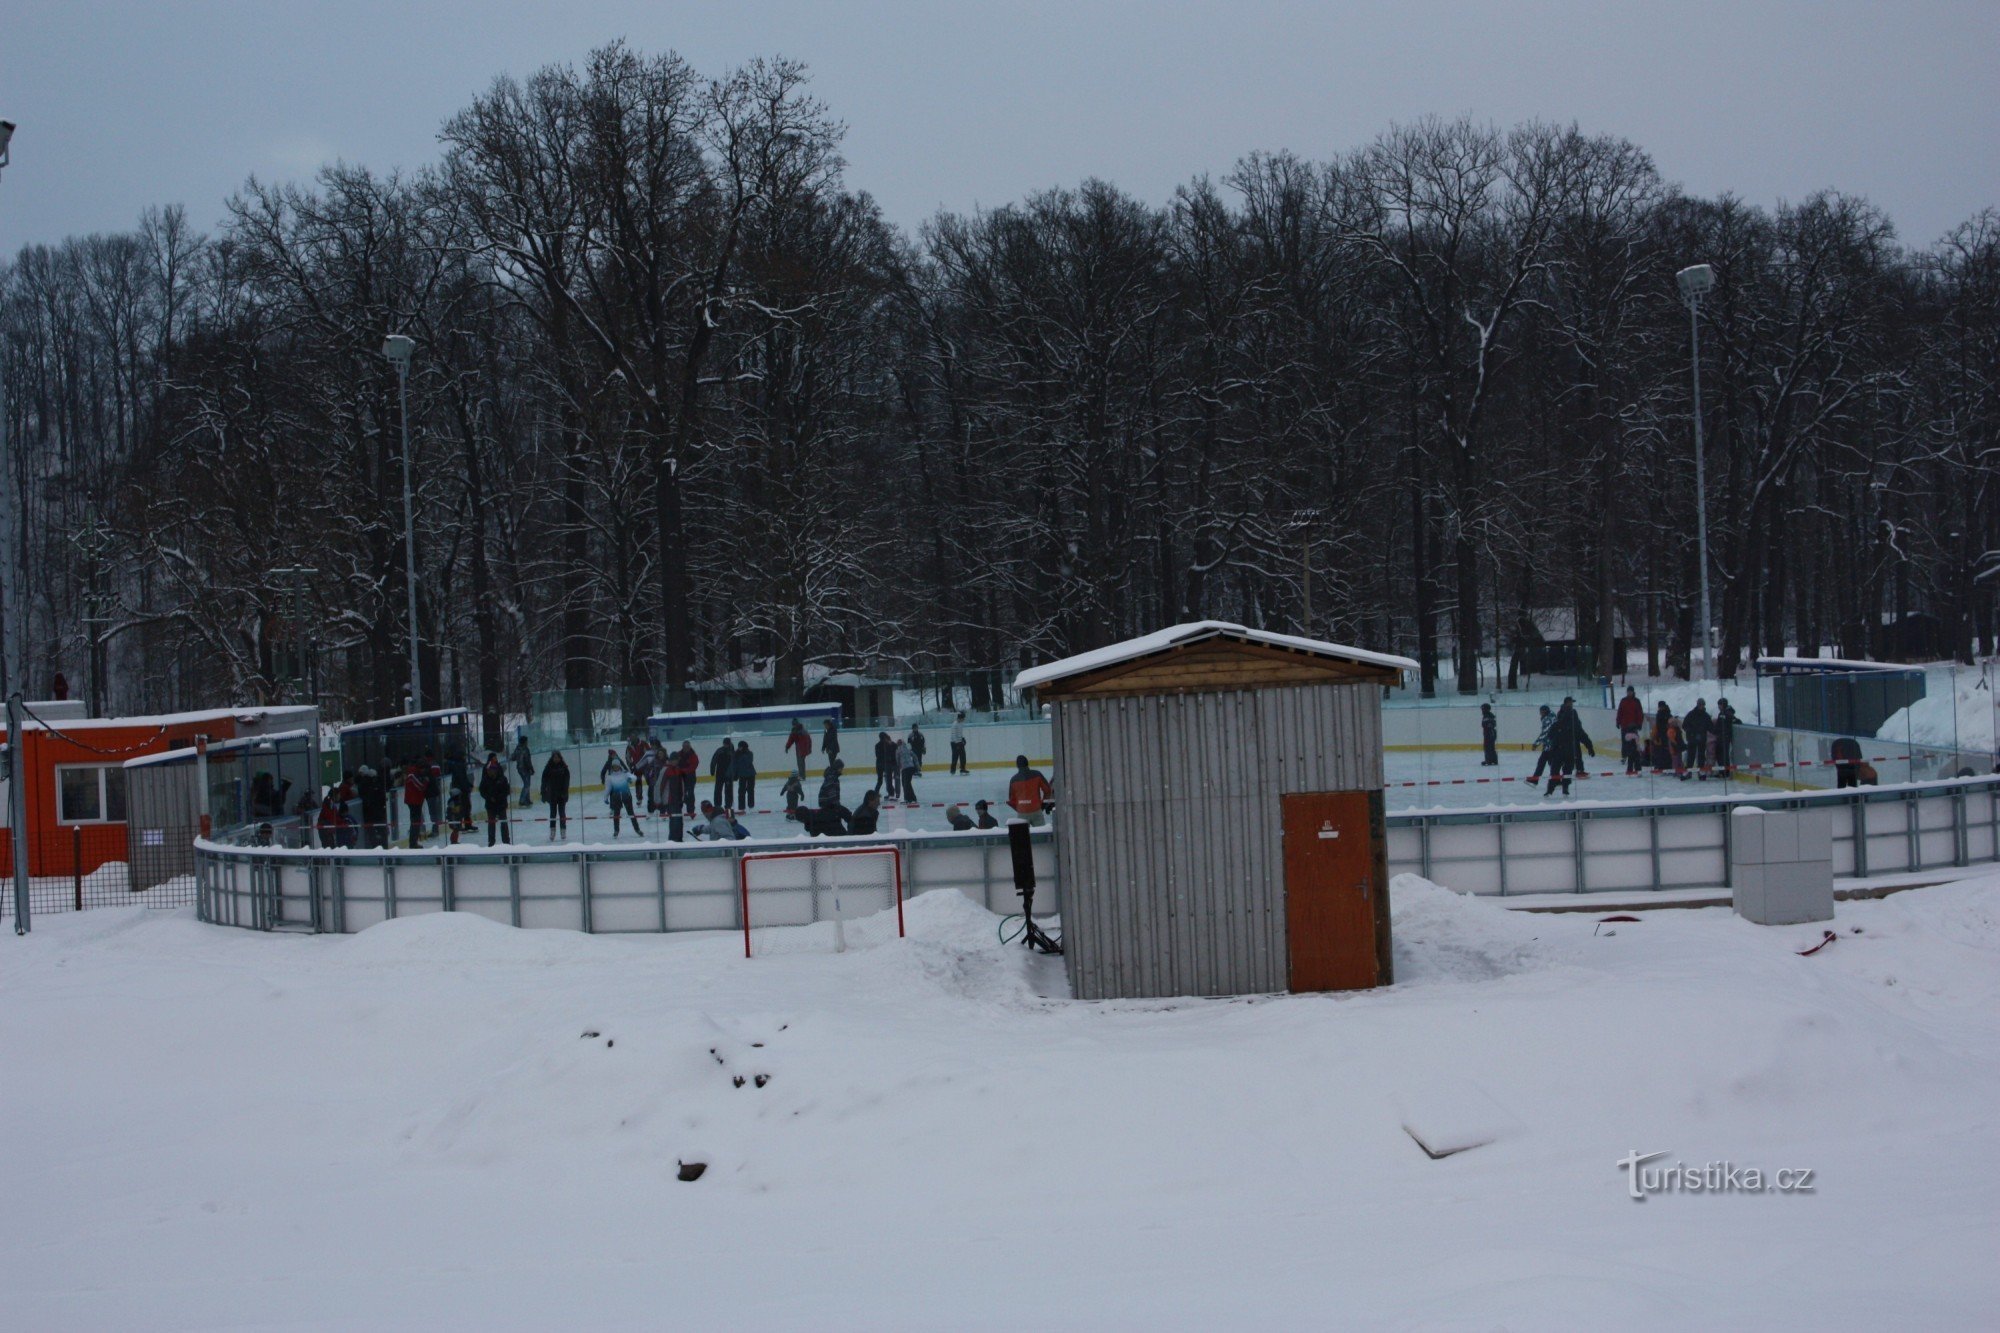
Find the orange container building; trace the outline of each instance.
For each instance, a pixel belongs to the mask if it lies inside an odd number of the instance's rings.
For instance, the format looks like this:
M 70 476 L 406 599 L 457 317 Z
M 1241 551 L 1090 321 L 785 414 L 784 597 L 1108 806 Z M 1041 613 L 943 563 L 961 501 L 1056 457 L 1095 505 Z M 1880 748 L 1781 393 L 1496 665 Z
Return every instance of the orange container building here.
M 209 710 L 167 715 L 99 719 L 75 717 L 58 706 L 31 703 L 22 741 L 26 780 L 27 834 L 30 878 L 88 876 L 110 862 L 129 862 L 124 760 L 198 744 L 317 726 L 317 709 L 308 705 Z M 0 798 L 0 878 L 12 877 L 11 804 Z M 0 793 L 6 793 L 5 766 L 0 764 Z M 12 742 L 0 714 L 0 739 Z

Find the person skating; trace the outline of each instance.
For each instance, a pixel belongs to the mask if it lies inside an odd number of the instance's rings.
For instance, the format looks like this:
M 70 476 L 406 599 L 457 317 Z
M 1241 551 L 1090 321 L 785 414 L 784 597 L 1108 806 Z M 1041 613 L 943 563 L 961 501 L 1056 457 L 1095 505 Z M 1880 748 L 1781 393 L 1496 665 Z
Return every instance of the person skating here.
M 621 833 L 621 817 L 630 817 L 636 835 L 644 836 L 638 814 L 634 806 L 633 777 L 631 770 L 615 750 L 607 751 L 607 759 L 600 771 L 600 780 L 603 784 L 612 819 L 614 839 Z
M 1684 781 L 1689 777 L 1685 767 L 1685 737 L 1681 719 L 1669 714 L 1666 724 L 1666 751 L 1669 757 L 1669 762 L 1677 778 Z
M 843 806 L 835 805 L 830 807 L 815 808 L 800 806 L 787 811 L 786 818 L 801 823 L 808 836 L 846 836 L 849 832 L 850 812 Z
M 1554 720 L 1554 713 L 1548 705 L 1541 705 L 1539 730 L 1534 745 L 1537 755 L 1537 761 L 1530 780 L 1531 784 L 1538 783 L 1541 779 L 1550 762 L 1549 749 L 1550 735 Z
M 1615 723 L 1620 735 L 1621 753 L 1627 775 L 1637 775 L 1642 767 L 1642 737 L 1645 725 L 1645 716 L 1643 706 L 1637 696 L 1635 688 L 1628 686 L 1625 696 L 1619 703 L 1615 716 Z
M 1844 789 L 1860 785 L 1860 770 L 1863 758 L 1861 748 L 1855 738 L 1842 736 L 1832 742 L 1829 754 L 1836 767 L 1837 789 Z
M 1657 776 L 1672 764 L 1670 735 L 1673 729 L 1673 718 L 1668 705 L 1663 699 L 1657 706 L 1653 719 L 1651 738 L 1651 766 Z
M 352 831 L 351 824 L 345 813 L 341 796 L 342 784 L 335 784 L 328 787 L 324 793 L 314 821 L 314 828 L 319 846 L 326 849 L 335 849 L 351 846 Z
M 1716 764 L 1723 776 L 1728 777 L 1733 773 L 1733 738 L 1738 719 L 1735 710 L 1726 698 L 1719 697 L 1713 731 L 1713 740 Z
M 1052 787 L 1044 775 L 1031 767 L 1025 755 L 1017 756 L 1015 772 L 1010 780 L 1007 799 L 1009 807 L 1032 827 L 1042 827 L 1046 822 L 1044 811 L 1053 798 Z
M 648 743 L 644 738 L 635 735 L 629 738 L 624 754 L 624 762 L 630 775 L 635 803 L 635 826 L 636 828 L 636 808 L 645 808 L 647 803 L 652 797 L 645 769 L 641 762 L 650 750 L 658 748 L 658 741 Z
M 965 727 L 966 713 L 960 710 L 956 715 L 950 734 L 950 762 L 949 775 L 969 774 L 969 765 L 967 761 L 967 743 Z
M 407 810 L 409 825 L 409 848 L 413 850 L 417 848 L 423 835 L 425 820 L 425 808 L 428 785 L 421 765 L 411 764 L 405 767 L 403 781 L 403 801 Z
M 1697 768 L 1699 780 L 1707 780 L 1710 770 L 1710 755 L 1709 744 L 1712 721 L 1704 700 L 1698 699 L 1682 721 L 1683 729 L 1691 764 Z
M 755 805 L 756 761 L 747 740 L 738 742 L 731 764 L 731 773 L 736 789 L 735 809 L 748 811 Z
M 840 742 L 836 720 L 830 717 L 824 720 L 820 745 L 823 758 L 830 762 L 838 758 L 840 751 Z
M 461 837 L 473 831 L 476 827 L 473 809 L 473 788 L 453 788 L 448 800 L 445 812 L 450 844 L 456 845 Z
M 284 816 L 286 795 L 293 784 L 288 778 L 280 782 L 268 771 L 259 771 L 253 780 L 250 801 L 252 818 L 279 818 Z
M 954 831 L 973 831 L 976 826 L 972 818 L 965 813 L 962 804 L 954 803 L 947 808 L 946 815 L 947 824 Z
M 1553 719 L 1549 731 L 1549 753 L 1551 764 L 1545 796 L 1553 794 L 1559 783 L 1565 795 L 1570 794 L 1572 776 L 1581 765 L 1581 755 L 1585 750 L 1595 757 L 1594 746 L 1584 729 L 1575 710 L 1573 698 L 1566 697 Z
M 675 771 L 660 741 L 655 739 L 641 749 L 638 759 L 632 770 L 636 798 L 635 805 L 641 805 L 649 814 L 659 814 L 671 808 L 678 809 L 680 792 L 675 779 Z
M 387 846 L 387 816 L 388 794 L 386 786 L 372 765 L 363 764 L 357 772 L 355 787 L 361 822 L 361 846 L 365 848 L 382 848 Z
M 1497 766 L 1499 762 L 1497 754 L 1497 743 L 1498 725 L 1491 704 L 1482 702 L 1480 723 L 1483 752 L 1482 766 Z
M 900 777 L 901 799 L 907 803 L 915 803 L 914 782 L 919 773 L 919 760 L 909 741 L 905 739 L 896 742 L 896 764 Z
M 812 739 L 800 720 L 794 718 L 785 744 L 785 751 L 795 757 L 796 771 L 802 782 L 806 775 L 808 759 L 812 751 Z
M 985 799 L 980 799 L 975 804 L 976 818 L 975 822 L 978 829 L 985 830 L 995 829 L 999 827 L 999 823 L 991 813 L 991 803 Z
M 899 794 L 900 771 L 897 762 L 897 742 L 885 731 L 880 731 L 874 749 L 876 768 L 875 790 L 885 794 L 891 800 L 897 799 Z
M 680 813 L 691 817 L 695 813 L 701 767 L 700 758 L 691 740 L 684 740 L 679 750 L 671 759 L 681 777 L 681 798 Z
M 781 788 L 781 795 L 788 815 L 800 808 L 804 797 L 804 783 L 802 777 L 796 772 L 788 774 Z
M 444 769 L 434 750 L 427 748 L 422 755 L 422 768 L 426 784 L 425 803 L 430 823 L 430 832 L 434 835 L 442 830 L 442 809 L 444 797 Z M 456 771 L 463 772 L 462 755 Z
M 827 759 L 818 793 L 818 804 L 822 807 L 841 805 L 841 775 L 844 770 L 844 764 L 836 757 Z
M 910 750 L 915 760 L 915 771 L 921 776 L 927 751 L 927 739 L 921 729 L 920 724 L 913 723 L 907 739 Z
M 718 841 L 729 841 L 738 840 L 737 825 L 726 810 L 711 802 L 703 801 L 700 807 L 704 821 L 693 830 L 695 837 Z
M 567 839 L 567 809 L 569 798 L 571 777 L 569 768 L 561 750 L 553 750 L 542 770 L 542 796 L 549 809 L 550 835 L 552 840 Z
M 865 793 L 860 804 L 851 813 L 849 821 L 850 832 L 855 835 L 872 836 L 878 832 L 881 809 L 879 794 L 872 789 Z
M 496 832 L 500 842 L 512 845 L 509 818 L 513 787 L 507 776 L 506 768 L 497 751 L 489 750 L 483 767 L 478 789 L 485 806 L 487 825 L 487 846 L 495 846 Z
M 512 758 L 513 765 L 521 780 L 521 806 L 525 808 L 533 806 L 532 784 L 535 768 L 525 732 L 519 736 Z
M 711 756 L 709 764 L 709 774 L 712 780 L 712 801 L 719 806 L 728 805 L 730 792 L 734 782 L 734 763 L 735 749 L 731 739 L 725 736 L 721 743 Z

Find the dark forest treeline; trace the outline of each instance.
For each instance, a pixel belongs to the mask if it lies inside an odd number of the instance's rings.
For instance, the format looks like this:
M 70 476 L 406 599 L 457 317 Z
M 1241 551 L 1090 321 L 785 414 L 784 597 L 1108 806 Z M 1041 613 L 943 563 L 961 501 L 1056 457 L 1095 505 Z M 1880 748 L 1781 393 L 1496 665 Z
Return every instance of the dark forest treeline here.
M 1998 652 L 1993 572 L 2000 547 L 2000 215 L 1988 210 L 1924 249 L 1908 249 L 1866 200 L 1831 192 L 1771 210 L 1677 192 L 1634 144 L 1558 126 L 1422 121 L 1328 162 L 1259 155 L 1154 207 L 1095 180 L 901 235 L 843 175 L 839 127 L 792 63 L 758 62 L 719 79 L 619 46 L 493 89 L 442 127 L 440 163 L 411 178 L 329 166 L 309 188 L 247 183 L 215 235 L 194 235 L 178 208 L 149 213 L 134 232 L 26 248 L 0 274 L 9 485 L 24 485 L 31 696 L 59 672 L 97 682 L 104 707 L 167 708 L 275 697 L 289 668 L 291 566 L 308 566 L 327 695 L 343 713 L 393 710 L 405 675 L 400 426 L 382 335 L 406 331 L 420 345 L 410 382 L 426 697 L 517 709 L 531 690 L 628 682 L 666 689 L 769 658 L 787 681 L 813 663 L 931 670 L 1011 666 L 1195 617 L 1222 617 L 1452 661 L 1467 680 L 1565 611 L 1586 644 L 1624 634 L 1676 671 L 1699 639 L 1688 320 L 1673 274 L 1708 261 L 1720 280 L 1700 318 L 1715 624 L 1726 667 L 1794 643 L 1860 656 Z

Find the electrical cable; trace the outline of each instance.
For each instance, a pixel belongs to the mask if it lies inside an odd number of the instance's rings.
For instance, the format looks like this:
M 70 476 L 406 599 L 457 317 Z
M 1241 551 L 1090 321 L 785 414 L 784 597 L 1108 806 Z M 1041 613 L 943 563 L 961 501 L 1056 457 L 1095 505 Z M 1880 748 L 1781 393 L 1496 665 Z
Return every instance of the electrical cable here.
M 156 736 L 140 742 L 133 746 L 119 749 L 106 749 L 92 745 L 65 732 L 40 717 L 24 703 L 21 705 L 23 713 L 47 734 L 93 754 L 105 757 L 116 757 L 134 755 L 149 752 L 149 748 L 158 737 L 166 735 L 167 727 L 163 725 L 158 727 Z

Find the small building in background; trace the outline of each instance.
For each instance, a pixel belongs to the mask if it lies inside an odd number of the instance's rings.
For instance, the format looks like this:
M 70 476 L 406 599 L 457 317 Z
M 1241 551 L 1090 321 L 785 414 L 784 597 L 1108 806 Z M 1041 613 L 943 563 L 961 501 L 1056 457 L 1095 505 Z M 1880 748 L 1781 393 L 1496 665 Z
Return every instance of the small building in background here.
M 1023 672 L 1014 683 L 1051 708 L 1057 769 L 1056 842 L 1064 895 L 1064 956 L 1073 995 L 1085 999 L 1343 990 L 1387 984 L 1392 978 L 1383 795 L 1381 697 L 1417 665 L 1408 659 L 1210 621 L 1182 625 Z
M 472 712 L 462 707 L 426 711 L 342 726 L 338 734 L 341 771 L 357 772 L 366 764 L 386 779 L 393 769 L 431 754 L 449 773 L 453 765 L 472 762 L 477 753 L 472 738 Z
M 1889 717 L 1923 699 L 1927 690 L 1923 669 L 1831 658 L 1763 657 L 1755 662 L 1757 676 L 1772 678 L 1773 726 L 1784 731 L 1794 729 L 1850 736 L 1874 736 Z
M 88 877 L 111 863 L 130 863 L 126 760 L 206 744 L 294 731 L 317 732 L 318 712 L 312 705 L 206 710 L 168 715 L 104 718 L 74 717 L 75 706 L 54 708 L 31 702 L 23 737 L 30 877 Z M 0 865 L 11 867 L 10 805 L 0 796 Z M 0 718 L 0 737 L 5 735 L 4 718 Z

